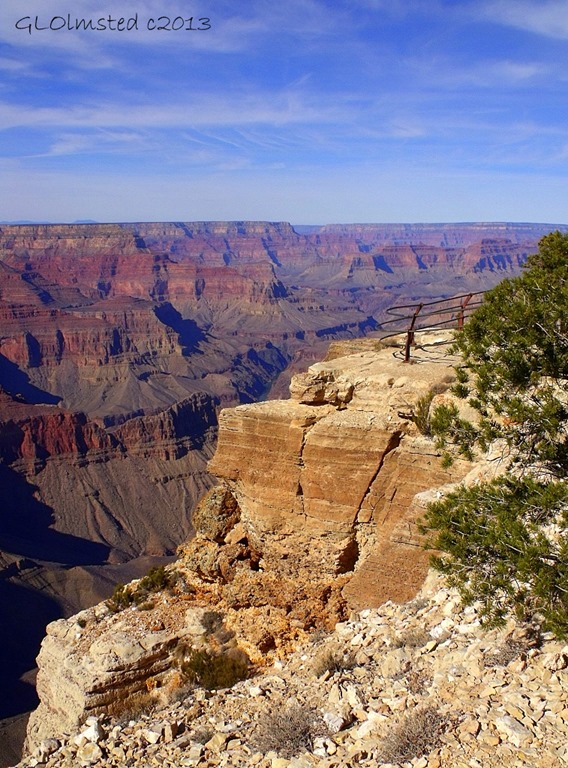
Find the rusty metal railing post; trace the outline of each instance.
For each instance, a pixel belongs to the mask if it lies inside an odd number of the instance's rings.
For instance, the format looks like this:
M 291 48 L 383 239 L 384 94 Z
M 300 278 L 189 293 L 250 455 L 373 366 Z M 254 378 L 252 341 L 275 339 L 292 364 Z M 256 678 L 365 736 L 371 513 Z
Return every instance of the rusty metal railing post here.
M 472 292 L 462 299 L 460 308 L 460 312 L 458 318 L 458 330 L 462 330 L 463 328 L 465 315 L 465 311 L 470 300 L 471 300 L 473 296 Z
M 404 362 L 407 363 L 410 361 L 410 352 L 411 346 L 414 341 L 414 330 L 417 318 L 424 305 L 421 302 L 416 309 L 412 318 L 411 323 L 407 332 L 407 336 L 405 350 L 405 357 Z

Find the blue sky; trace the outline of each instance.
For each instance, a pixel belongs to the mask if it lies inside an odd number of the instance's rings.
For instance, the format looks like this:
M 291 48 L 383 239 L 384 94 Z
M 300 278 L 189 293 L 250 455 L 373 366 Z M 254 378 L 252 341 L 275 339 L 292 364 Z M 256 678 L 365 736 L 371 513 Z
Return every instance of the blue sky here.
M 241 0 L 3 0 L 0 9 L 0 220 L 100 221 L 246 219 L 288 220 L 294 223 L 471 221 L 494 220 L 568 223 L 568 0 Z M 60 25 L 69 12 L 74 19 L 137 19 L 137 30 L 26 29 L 26 16 L 39 27 Z M 201 30 L 147 30 L 149 18 L 194 19 L 193 26 L 211 26 Z

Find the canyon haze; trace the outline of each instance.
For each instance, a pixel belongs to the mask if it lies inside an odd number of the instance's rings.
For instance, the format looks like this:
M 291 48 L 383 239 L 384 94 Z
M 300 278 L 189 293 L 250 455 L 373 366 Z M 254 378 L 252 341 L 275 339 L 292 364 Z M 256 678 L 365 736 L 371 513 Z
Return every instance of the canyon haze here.
M 198 500 L 215 482 L 206 467 L 214 452 L 219 408 L 286 396 L 290 374 L 323 357 L 332 340 L 390 333 L 388 307 L 484 290 L 517 273 L 542 236 L 560 225 L 491 223 L 443 224 L 363 224 L 296 227 L 280 222 L 177 222 L 171 223 L 0 225 L 0 501 L 0 675 L 4 689 L 0 718 L 12 718 L 35 706 L 32 669 L 46 622 L 70 614 L 109 596 L 115 583 L 137 577 L 175 553 L 178 546 L 192 536 L 191 514 Z

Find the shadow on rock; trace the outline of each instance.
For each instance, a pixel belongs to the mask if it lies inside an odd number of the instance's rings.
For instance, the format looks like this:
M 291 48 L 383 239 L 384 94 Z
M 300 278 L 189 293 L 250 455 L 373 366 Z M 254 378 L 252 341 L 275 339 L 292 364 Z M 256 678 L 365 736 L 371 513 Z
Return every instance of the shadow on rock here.
M 159 321 L 173 329 L 178 335 L 178 342 L 182 348 L 182 355 L 187 356 L 197 353 L 202 354 L 198 344 L 206 339 L 206 335 L 194 320 L 190 319 L 184 319 L 178 310 L 177 310 L 169 303 L 164 303 L 154 308 L 154 312 Z
M 107 545 L 86 540 L 69 534 L 61 533 L 50 528 L 54 520 L 53 509 L 35 497 L 36 488 L 18 473 L 4 465 L 0 465 L 0 549 L 17 555 L 70 565 L 103 564 L 107 559 L 110 549 Z
M 60 402 L 62 398 L 40 389 L 31 383 L 28 375 L 24 372 L 14 363 L 9 360 L 4 356 L 0 354 L 0 384 L 4 390 L 14 397 L 20 395 L 24 398 L 26 402 L 33 404 L 45 404 L 54 405 Z
M 62 616 L 61 611 L 55 600 L 39 592 L 0 578 L 0 689 L 5 693 L 0 698 L 0 720 L 34 709 L 39 703 L 33 683 L 21 679 L 24 675 L 34 669 L 36 657 L 48 623 Z

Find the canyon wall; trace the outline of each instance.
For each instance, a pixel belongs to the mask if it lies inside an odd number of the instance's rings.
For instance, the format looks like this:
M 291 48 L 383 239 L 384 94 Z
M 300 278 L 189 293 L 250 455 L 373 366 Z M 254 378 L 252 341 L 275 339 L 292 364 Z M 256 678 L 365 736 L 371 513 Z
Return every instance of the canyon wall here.
M 6 478 L 18 477 L 21 501 L 30 511 L 33 499 L 51 511 L 50 529 L 66 535 L 86 536 L 98 529 L 95 539 L 109 546 L 115 559 L 127 554 L 158 552 L 160 536 L 150 536 L 151 546 L 124 533 L 131 504 L 151 514 L 165 503 L 160 489 L 178 487 L 167 513 L 172 521 L 182 500 L 185 516 L 203 487 L 205 461 L 211 453 L 215 431 L 213 410 L 220 406 L 254 402 L 272 389 L 272 397 L 285 395 L 287 375 L 322 357 L 330 340 L 380 333 L 387 306 L 404 301 L 451 295 L 462 290 L 480 290 L 517 271 L 548 226 L 542 225 L 484 224 L 396 225 L 332 225 L 301 233 L 283 222 L 195 222 L 0 226 L 0 458 Z M 305 471 L 295 503 L 305 505 L 310 520 L 325 514 L 325 499 L 317 501 L 309 474 Z M 132 477 L 145 474 L 133 466 L 147 460 L 147 474 L 158 478 L 139 502 L 132 490 Z M 317 423 L 306 434 L 306 451 L 323 450 L 325 425 Z M 188 473 L 197 478 L 194 493 L 185 481 L 171 481 Z M 185 461 L 184 468 L 159 467 L 158 462 Z M 164 537 L 161 553 L 171 552 L 173 536 Z M 77 500 L 76 487 L 86 489 Z M 89 525 L 94 514 L 101 522 Z

